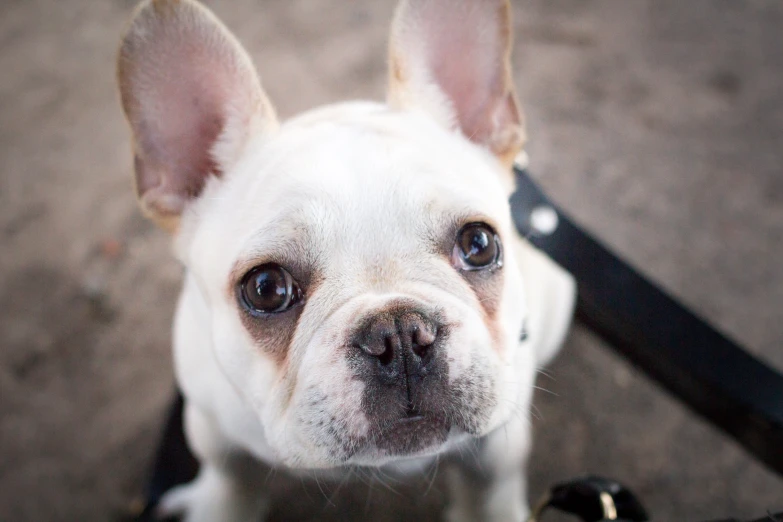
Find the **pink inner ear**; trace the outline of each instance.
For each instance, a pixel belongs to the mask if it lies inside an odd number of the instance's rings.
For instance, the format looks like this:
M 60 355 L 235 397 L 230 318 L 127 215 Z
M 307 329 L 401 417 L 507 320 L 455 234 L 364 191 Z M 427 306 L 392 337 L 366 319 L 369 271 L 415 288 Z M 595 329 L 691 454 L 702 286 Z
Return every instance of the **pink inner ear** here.
M 433 65 L 433 74 L 436 81 L 445 92 L 451 101 L 456 112 L 456 116 L 462 131 L 470 139 L 479 142 L 487 142 L 492 132 L 490 117 L 492 103 L 496 99 L 491 95 L 496 89 L 493 81 L 474 75 L 481 68 L 480 61 L 474 58 L 475 51 L 466 37 L 453 42 L 452 48 L 457 55 L 465 58 L 459 61 L 446 60 L 436 61 Z
M 427 40 L 428 59 L 435 81 L 452 101 L 459 123 L 464 134 L 472 140 L 484 143 L 488 141 L 494 129 L 493 112 L 503 94 L 504 66 L 503 60 L 509 36 L 502 2 L 475 1 L 471 2 L 453 2 L 450 9 L 446 2 L 427 2 L 422 18 L 426 21 L 425 36 Z
M 520 124 L 520 119 L 514 97 L 507 59 L 511 36 L 509 7 L 506 0 L 409 0 L 403 6 L 398 24 L 395 43 L 401 48 L 403 63 L 427 71 L 428 80 L 435 83 L 451 102 L 455 118 L 465 136 L 477 143 L 488 144 L 509 125 Z M 417 80 L 415 72 L 408 80 L 415 85 Z M 408 84 L 405 88 L 415 90 L 422 87 Z
M 187 0 L 158 0 L 143 5 L 136 15 L 121 45 L 118 72 L 123 105 L 134 134 L 136 149 L 136 184 L 143 206 L 155 216 L 166 218 L 178 216 L 188 202 L 200 194 L 210 176 L 221 176 L 235 160 L 261 117 L 274 124 L 274 112 L 266 101 L 250 59 L 226 28 L 203 5 Z
M 224 128 L 226 107 L 219 104 L 226 101 L 218 79 L 209 77 L 209 72 L 194 75 L 194 71 L 204 67 L 181 63 L 166 72 L 164 77 L 155 79 L 148 91 L 143 93 L 138 100 L 140 118 L 137 131 L 138 147 L 136 160 L 137 188 L 140 196 L 147 194 L 148 199 L 158 195 L 178 196 L 184 202 L 199 195 L 209 175 L 222 175 L 221 170 L 211 153 L 213 147 Z M 169 209 L 176 212 L 182 209 Z

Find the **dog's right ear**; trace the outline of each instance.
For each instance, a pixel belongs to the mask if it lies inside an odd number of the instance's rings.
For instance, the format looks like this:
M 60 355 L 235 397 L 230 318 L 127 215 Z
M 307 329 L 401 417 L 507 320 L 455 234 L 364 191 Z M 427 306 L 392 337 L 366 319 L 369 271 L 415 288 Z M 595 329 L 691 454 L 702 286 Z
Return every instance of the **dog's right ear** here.
M 193 0 L 147 0 L 138 7 L 122 41 L 118 59 L 118 78 L 122 104 L 133 134 L 136 187 L 142 209 L 161 226 L 172 231 L 176 230 L 181 213 L 189 202 L 200 194 L 210 176 L 221 177 L 237 161 L 249 139 L 259 133 L 270 132 L 278 126 L 275 113 L 261 87 L 260 81 L 250 58 L 235 38 L 209 10 Z

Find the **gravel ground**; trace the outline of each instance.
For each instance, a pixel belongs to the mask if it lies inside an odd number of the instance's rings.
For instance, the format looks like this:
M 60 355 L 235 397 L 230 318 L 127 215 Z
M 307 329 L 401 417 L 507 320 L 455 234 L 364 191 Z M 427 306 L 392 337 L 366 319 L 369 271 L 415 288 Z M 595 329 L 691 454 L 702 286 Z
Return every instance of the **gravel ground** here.
M 140 487 L 171 390 L 170 323 L 181 271 L 169 254 L 168 238 L 139 216 L 132 193 L 128 136 L 114 89 L 114 59 L 119 33 L 134 3 L 127 0 L 5 0 L 0 3 L 0 401 L 0 521 L 102 521 L 119 519 Z M 579 220 L 686 303 L 778 368 L 783 368 L 783 38 L 783 4 L 776 0 L 515 0 L 515 74 L 529 123 L 531 167 L 551 195 Z M 783 510 L 783 482 L 619 359 L 586 330 L 575 327 L 564 351 L 539 384 L 552 392 L 537 394 L 536 443 L 531 465 L 531 496 L 536 497 L 549 483 L 587 470 L 621 478 L 640 494 L 657 520 L 699 520 Z M 358 97 L 380 98 L 384 92 L 386 36 L 392 2 L 341 2 L 337 0 L 235 0 L 210 3 L 250 50 L 282 117 L 325 102 Z M 439 480 L 425 496 L 419 486 L 392 485 L 397 492 L 362 485 L 320 488 L 278 475 L 269 478 L 276 495 L 273 520 L 435 520 L 445 498 Z M 337 516 L 342 509 L 356 514 L 350 518 Z

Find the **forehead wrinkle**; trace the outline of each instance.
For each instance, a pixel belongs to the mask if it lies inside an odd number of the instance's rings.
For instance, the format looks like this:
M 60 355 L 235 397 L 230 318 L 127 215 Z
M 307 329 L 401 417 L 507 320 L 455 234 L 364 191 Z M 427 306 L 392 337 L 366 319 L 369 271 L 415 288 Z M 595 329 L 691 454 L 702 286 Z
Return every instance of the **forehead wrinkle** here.
M 266 150 L 263 171 L 268 173 L 243 195 L 250 209 L 242 214 L 264 224 L 250 233 L 242 250 L 254 256 L 263 256 L 267 252 L 278 252 L 292 256 L 307 256 L 307 261 L 315 265 L 332 264 L 334 257 L 345 257 L 350 264 L 380 265 L 404 253 L 432 251 L 432 245 L 452 238 L 444 238 L 456 222 L 478 218 L 501 230 L 492 218 L 501 211 L 490 187 L 478 190 L 476 175 L 493 176 L 491 170 L 471 157 L 442 157 L 427 153 L 415 133 L 407 137 L 399 116 L 378 109 L 370 119 L 363 114 L 340 121 L 337 113 L 318 115 L 288 127 L 297 131 Z M 300 154 L 304 143 L 308 143 L 308 154 Z M 462 182 L 467 176 L 474 181 L 465 186 Z M 270 215 L 270 209 L 279 209 L 282 203 L 283 208 Z
M 305 265 L 314 270 L 318 268 L 320 256 L 320 236 L 324 229 L 322 225 L 323 219 L 317 216 L 325 214 L 325 208 L 313 199 L 301 194 L 286 203 L 284 207 L 273 214 L 262 218 L 264 222 L 261 226 L 252 230 L 244 240 L 241 249 L 243 253 L 241 257 L 244 263 L 260 260 L 277 261 L 294 261 L 298 264 Z

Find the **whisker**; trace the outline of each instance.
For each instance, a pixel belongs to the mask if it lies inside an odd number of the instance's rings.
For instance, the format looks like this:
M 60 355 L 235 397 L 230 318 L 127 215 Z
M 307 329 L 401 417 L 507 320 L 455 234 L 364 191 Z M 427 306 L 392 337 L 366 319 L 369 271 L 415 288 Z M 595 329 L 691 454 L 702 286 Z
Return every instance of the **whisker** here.
M 560 397 L 559 396 L 557 393 L 545 388 L 539 386 L 533 385 L 533 388 L 536 389 L 541 390 L 541 391 L 552 395 L 556 397 Z
M 371 479 L 364 483 L 367 484 L 368 488 L 368 492 L 367 497 L 364 508 L 365 513 L 368 513 L 370 509 L 373 489 L 373 483 Z M 361 468 L 359 469 L 363 472 L 367 471 Z
M 270 479 L 277 476 L 277 468 L 271 465 L 269 470 L 266 474 L 266 476 L 264 480 L 264 484 L 265 486 L 269 484 Z
M 318 478 L 318 473 L 314 471 L 312 474 L 314 478 L 319 490 L 323 496 L 327 503 L 330 503 L 330 499 L 326 494 Z M 333 503 L 331 507 L 335 507 Z
M 347 472 L 337 486 L 330 496 L 328 500 L 328 505 L 335 506 L 333 500 L 340 491 L 344 485 L 353 474 L 354 472 L 354 467 L 350 466 L 352 467 L 348 467 Z
M 307 497 L 309 502 L 312 503 L 313 499 L 309 492 L 309 488 L 307 487 L 305 483 L 305 479 L 304 475 L 300 475 L 299 477 L 301 489 Z
M 426 497 L 430 491 L 435 481 L 439 469 L 440 455 L 441 454 L 437 454 L 433 471 L 432 476 L 426 489 L 423 496 Z
M 554 381 L 558 381 L 557 380 L 553 375 L 549 373 L 543 368 L 536 368 L 536 372 Z
M 539 421 L 544 421 L 544 419 L 543 415 L 540 410 L 535 404 L 531 402 L 530 406 L 531 408 L 530 413 L 536 417 Z
M 376 468 L 374 471 L 374 480 L 382 485 L 386 489 L 391 492 L 399 496 L 401 496 L 399 492 L 381 478 L 380 469 Z

